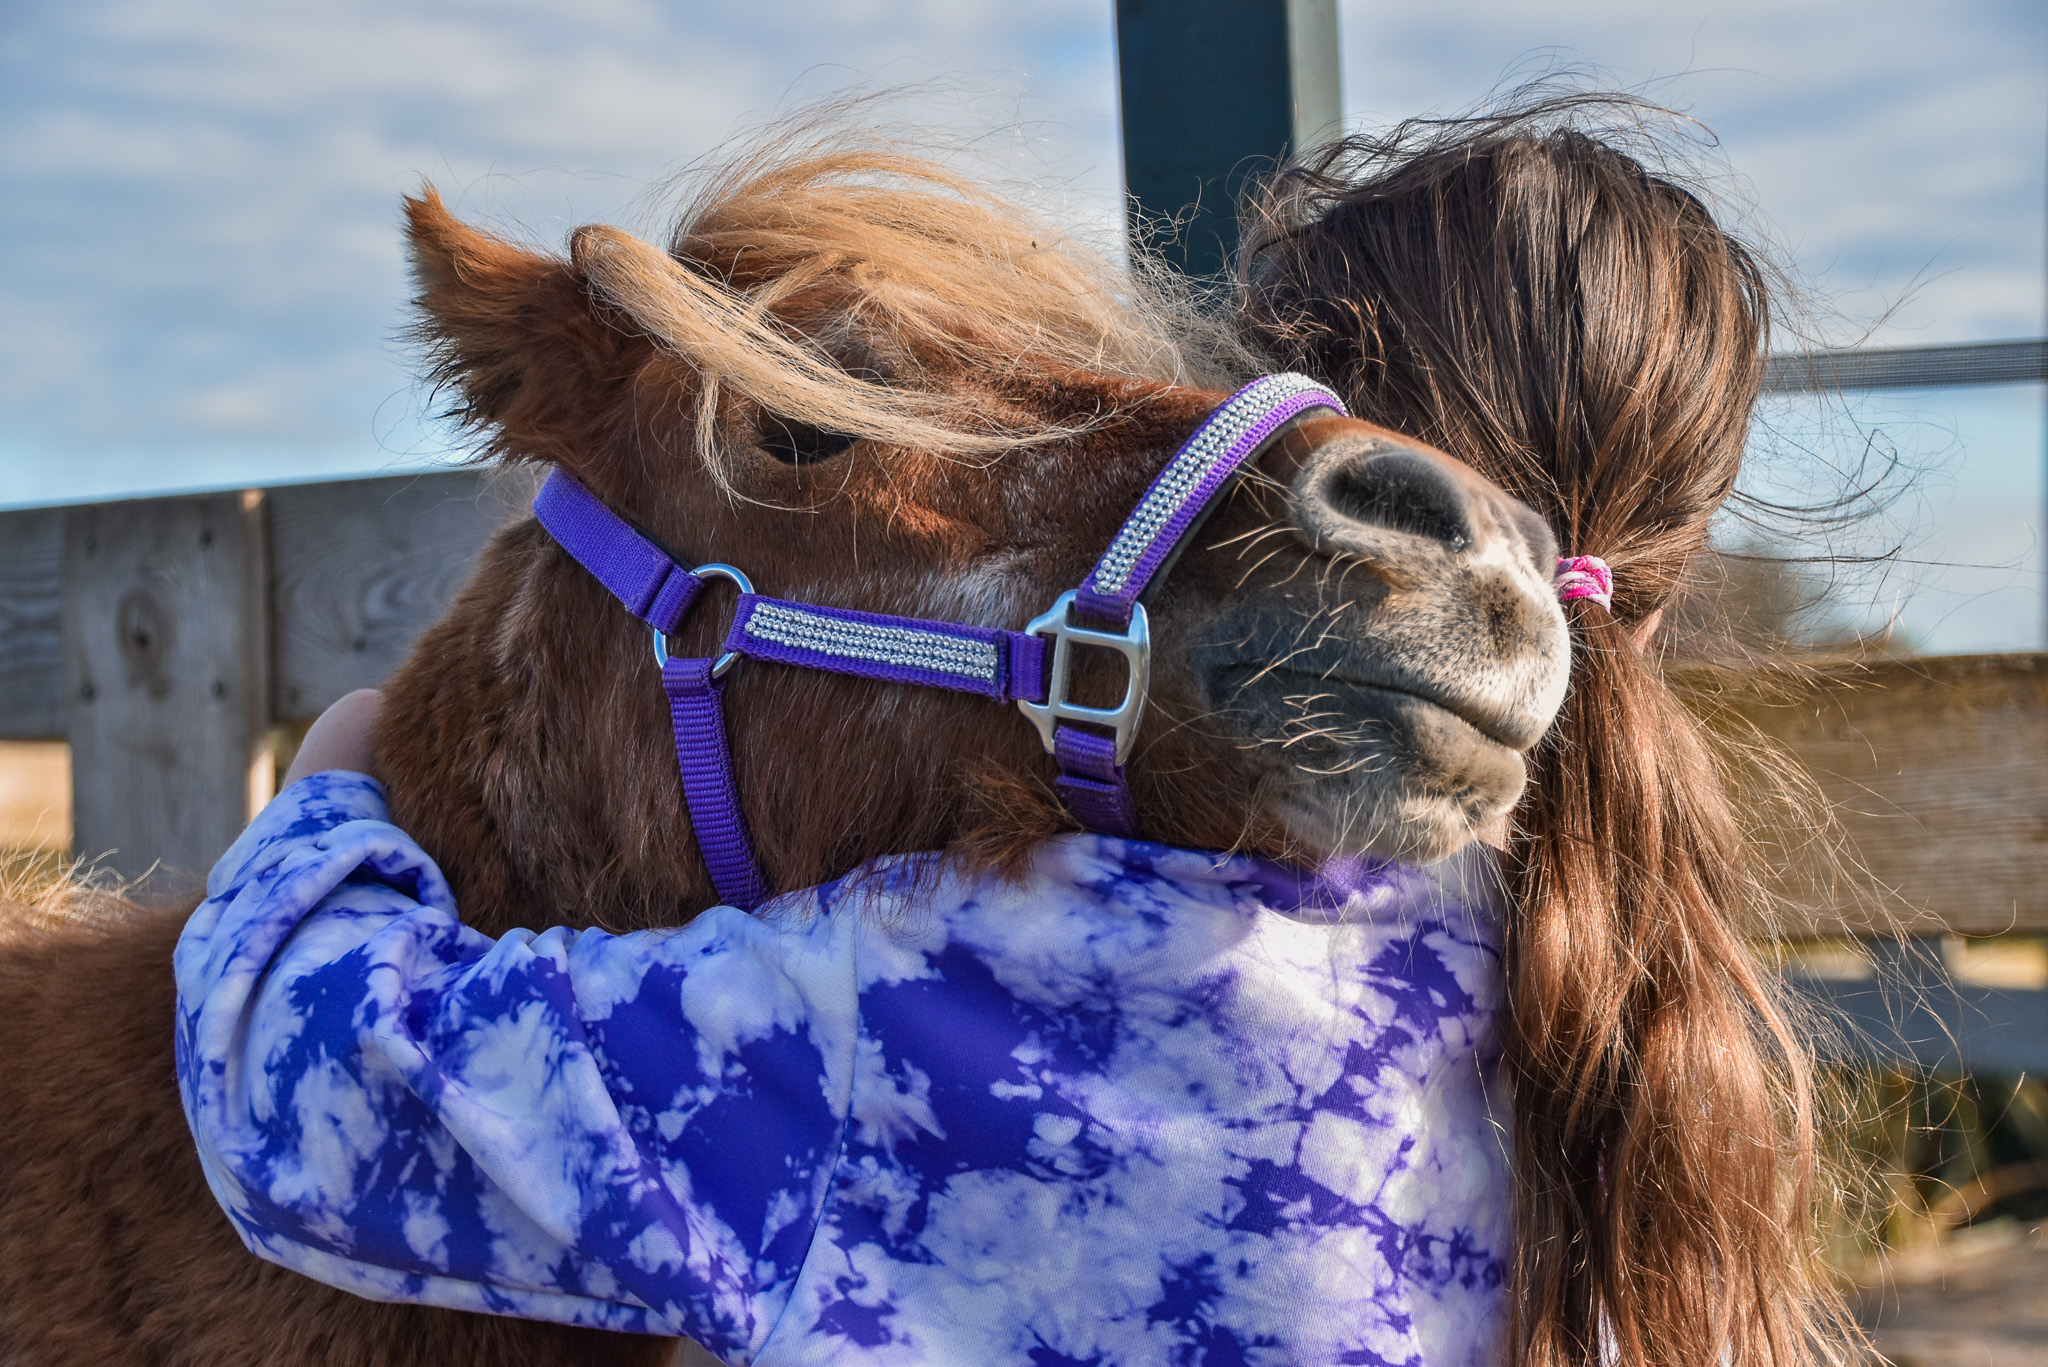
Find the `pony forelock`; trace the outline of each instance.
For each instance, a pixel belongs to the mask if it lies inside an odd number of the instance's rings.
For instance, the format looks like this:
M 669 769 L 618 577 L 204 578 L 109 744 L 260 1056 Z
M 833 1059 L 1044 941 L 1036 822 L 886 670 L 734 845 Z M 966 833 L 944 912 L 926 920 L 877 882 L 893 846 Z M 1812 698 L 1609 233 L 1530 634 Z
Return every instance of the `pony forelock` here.
M 920 363 L 881 379 L 840 367 L 817 338 L 804 335 L 776 311 L 802 292 L 827 290 L 841 326 L 888 338 L 897 357 L 932 358 L 952 373 L 1067 369 L 1140 381 L 1218 383 L 1242 369 L 1195 296 L 1147 273 L 1135 276 L 1077 239 L 934 160 L 878 146 L 845 146 L 843 136 L 790 151 L 785 139 L 758 146 L 704 175 L 667 251 L 614 226 L 586 226 L 571 237 L 572 258 L 596 296 L 697 371 L 702 380 L 696 435 L 698 453 L 718 467 L 718 402 L 731 393 L 787 419 L 891 445 L 980 459 L 1081 434 L 1110 415 L 1063 423 L 1002 411 L 929 377 Z

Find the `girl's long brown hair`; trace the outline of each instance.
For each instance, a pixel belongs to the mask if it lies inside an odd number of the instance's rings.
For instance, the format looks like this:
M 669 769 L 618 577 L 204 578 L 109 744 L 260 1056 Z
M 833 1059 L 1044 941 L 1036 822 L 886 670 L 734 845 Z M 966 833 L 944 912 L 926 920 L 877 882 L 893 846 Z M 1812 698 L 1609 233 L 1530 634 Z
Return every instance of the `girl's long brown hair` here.
M 1639 114 L 1626 100 L 1572 97 L 1482 120 L 1406 124 L 1385 137 L 1348 139 L 1278 177 L 1247 215 L 1240 259 L 1244 314 L 1259 342 L 1334 385 L 1358 412 L 1461 456 L 1547 517 L 1565 553 L 1605 557 L 1616 578 L 1612 612 L 1585 598 L 1568 604 L 1575 653 L 1570 692 L 1556 725 L 1535 754 L 1504 862 L 1511 893 L 1504 1061 L 1514 1088 L 1515 1245 L 1511 1360 L 1526 1367 L 1799 1365 L 1848 1360 L 1855 1336 L 1814 1258 L 1815 1105 L 1811 1059 L 1747 941 L 1764 925 L 1767 896 L 1705 737 L 1641 642 L 1706 548 L 1710 519 L 1733 491 L 1768 346 L 1771 274 L 1685 187 L 1582 129 L 1588 106 Z

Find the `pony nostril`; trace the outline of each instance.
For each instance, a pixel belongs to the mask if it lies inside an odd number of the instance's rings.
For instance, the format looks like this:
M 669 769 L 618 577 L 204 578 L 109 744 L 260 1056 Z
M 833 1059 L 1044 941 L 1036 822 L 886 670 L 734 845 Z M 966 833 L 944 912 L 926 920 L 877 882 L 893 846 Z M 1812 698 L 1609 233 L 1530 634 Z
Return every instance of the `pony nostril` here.
M 1456 552 L 1466 550 L 1474 540 L 1467 494 L 1439 464 L 1419 452 L 1378 447 L 1351 458 L 1331 462 L 1318 492 L 1330 511 L 1352 522 L 1406 533 L 1433 540 Z

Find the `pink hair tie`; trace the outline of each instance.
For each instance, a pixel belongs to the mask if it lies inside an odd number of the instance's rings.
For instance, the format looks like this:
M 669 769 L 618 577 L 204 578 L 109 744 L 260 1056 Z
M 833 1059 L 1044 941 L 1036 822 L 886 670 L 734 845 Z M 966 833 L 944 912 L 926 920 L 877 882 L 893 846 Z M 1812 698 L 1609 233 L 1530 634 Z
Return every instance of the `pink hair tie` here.
M 1555 590 L 1561 603 L 1567 603 L 1576 599 L 1589 598 L 1611 612 L 1612 608 L 1613 577 L 1609 565 L 1598 556 L 1583 555 L 1559 558 L 1554 579 Z

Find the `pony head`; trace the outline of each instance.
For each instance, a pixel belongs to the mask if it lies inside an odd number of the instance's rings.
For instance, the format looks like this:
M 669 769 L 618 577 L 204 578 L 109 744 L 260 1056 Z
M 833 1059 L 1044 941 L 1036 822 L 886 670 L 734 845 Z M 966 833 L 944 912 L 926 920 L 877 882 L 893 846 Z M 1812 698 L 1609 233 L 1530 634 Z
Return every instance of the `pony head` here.
M 991 626 L 1020 627 L 1082 579 L 1173 451 L 1243 375 L 1228 345 L 1047 226 L 937 166 L 889 152 L 811 151 L 748 160 L 708 186 L 665 250 L 611 227 L 579 229 L 562 259 L 467 228 L 430 191 L 408 204 L 424 341 L 457 413 L 499 460 L 560 466 L 685 563 L 731 562 L 775 598 Z M 1237 483 L 1153 597 L 1153 701 L 1129 766 L 1143 835 L 1169 843 L 1309 860 L 1358 852 L 1429 860 L 1452 852 L 1517 799 L 1525 752 L 1544 732 L 1563 694 L 1568 651 L 1551 580 L 1557 547 L 1541 520 L 1463 463 L 1380 426 L 1327 414 L 1299 422 Z M 379 744 L 400 817 L 447 866 L 479 920 L 675 923 L 712 900 L 679 797 L 668 718 L 643 627 L 530 522 L 502 535 L 464 596 L 393 684 Z M 1050 789 L 1054 770 L 1033 727 L 988 701 L 747 662 L 735 670 L 725 701 L 742 801 L 773 885 L 806 887 L 888 852 L 943 848 L 1000 863 L 1071 823 Z M 1083 658 L 1075 679 L 1080 702 L 1113 702 L 1124 682 L 1115 659 Z M 714 654 L 726 604 L 699 604 L 676 648 Z

